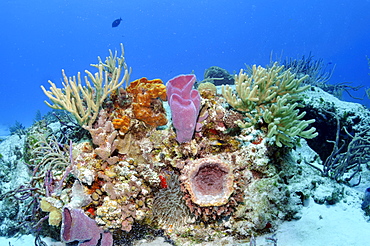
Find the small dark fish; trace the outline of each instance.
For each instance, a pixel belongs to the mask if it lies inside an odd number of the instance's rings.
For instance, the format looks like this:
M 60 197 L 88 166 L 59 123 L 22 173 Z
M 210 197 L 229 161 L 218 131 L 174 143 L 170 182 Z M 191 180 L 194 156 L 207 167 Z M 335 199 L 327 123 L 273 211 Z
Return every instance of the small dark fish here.
M 117 19 L 112 23 L 112 27 L 117 27 L 120 23 L 122 20 L 122 18 L 118 19 Z

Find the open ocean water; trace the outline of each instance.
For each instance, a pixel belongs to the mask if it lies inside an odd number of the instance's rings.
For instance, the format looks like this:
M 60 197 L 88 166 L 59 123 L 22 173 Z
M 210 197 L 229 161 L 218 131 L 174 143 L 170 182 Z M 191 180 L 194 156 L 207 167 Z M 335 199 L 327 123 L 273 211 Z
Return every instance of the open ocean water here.
M 277 60 L 281 64 L 290 60 L 308 58 L 320 62 L 321 72 L 330 74 L 327 85 L 344 85 L 340 100 L 362 104 L 360 117 L 369 117 L 370 93 L 370 0 L 270 0 L 266 1 L 244 0 L 227 1 L 223 0 L 137 0 L 133 1 L 61 0 L 1 0 L 0 5 L 1 34 L 0 39 L 1 65 L 0 70 L 0 145 L 14 128 L 28 128 L 51 110 L 44 102 L 48 99 L 39 86 L 49 87 L 48 80 L 62 88 L 62 68 L 69 77 L 81 72 L 83 76 L 86 69 L 96 71 L 89 65 L 98 63 L 98 56 L 103 59 L 109 55 L 108 49 L 120 52 L 120 43 L 124 46 L 126 63 L 132 70 L 130 81 L 145 77 L 150 80 L 159 78 L 165 82 L 180 74 L 196 74 L 198 81 L 203 80 L 205 70 L 212 66 L 221 67 L 233 75 L 253 64 L 266 66 Z M 25 157 L 20 158 L 16 153 L 27 152 L 19 143 L 25 139 L 20 135 L 19 140 L 1 148 L 2 152 L 13 147 L 19 152 L 0 153 L 0 176 L 3 187 L 10 188 L 7 179 L 8 170 L 14 171 Z M 342 211 L 351 210 L 354 218 L 361 218 L 360 228 L 370 228 L 359 206 L 363 190 L 370 184 L 370 179 L 360 185 L 362 190 L 348 190 L 348 197 L 338 205 L 334 218 L 343 217 Z M 323 228 L 324 234 L 329 232 L 320 222 L 324 213 L 327 218 L 331 216 L 315 199 L 315 205 L 308 206 L 313 208 L 304 219 L 316 218 L 312 230 Z M 285 224 L 279 232 L 281 241 L 293 246 L 309 245 L 315 237 L 306 238 L 306 244 L 295 243 L 284 230 L 289 227 Z M 170 173 L 167 166 L 160 172 L 160 189 L 167 189 Z M 311 245 L 362 246 L 368 240 L 354 242 L 350 237 L 345 244 L 331 244 L 323 239 L 323 244 L 314 243 Z M 52 181 L 62 177 L 58 176 L 43 176 L 45 185 L 56 186 Z M 211 139 L 212 149 L 226 146 L 225 141 Z M 44 245 L 41 241 L 32 243 L 33 237 L 27 237 L 21 245 Z M 0 236 L 16 236 L 5 227 L 0 225 Z M 0 245 L 18 245 L 14 238 L 9 241 L 3 238 Z M 308 233 L 297 221 L 297 232 Z M 273 234 L 267 243 L 258 245 L 275 245 Z M 178 177 L 187 172 L 175 167 Z M 0 211 L 0 224 L 5 219 L 4 211 Z M 67 155 L 73 152 L 71 147 L 63 150 Z M 273 225 L 269 221 L 264 229 L 270 229 Z M 252 144 L 260 144 L 263 139 L 256 139 Z M 342 109 L 347 107 L 338 102 L 336 106 Z M 84 209 L 94 216 L 96 211 Z M 71 181 L 65 184 L 69 188 L 73 187 Z M 61 244 L 48 241 L 49 246 Z M 325 220 L 328 225 L 333 226 L 332 221 Z M 0 197 L 3 203 L 3 192 L 0 190 Z M 94 185 L 83 183 L 90 189 Z M 107 174 L 105 182 L 111 177 Z M 167 178 L 162 177 L 164 170 Z M 362 234 L 361 229 L 354 229 Z M 343 225 L 339 229 L 344 232 Z M 366 147 L 369 152 L 368 141 Z
M 108 49 L 119 50 L 119 44 L 124 43 L 127 63 L 133 69 L 131 80 L 142 77 L 161 78 L 164 82 L 178 74 L 194 72 L 201 79 L 205 70 L 211 66 L 219 66 L 233 73 L 248 65 L 256 64 L 264 66 L 270 63 L 270 55 L 278 59 L 292 58 L 297 59 L 312 54 L 315 59 L 323 59 L 329 69 L 336 65 L 330 84 L 349 82 L 354 86 L 363 85 L 368 88 L 370 71 L 366 57 L 370 55 L 370 45 L 369 16 L 370 4 L 369 0 L 324 0 L 305 0 L 301 1 L 287 0 L 253 1 L 191 0 L 185 1 L 167 0 L 113 1 L 82 0 L 78 1 L 59 0 L 41 1 L 3 0 L 0 4 L 0 20 L 2 24 L 0 44 L 2 63 L 0 70 L 2 81 L 0 85 L 0 124 L 3 132 L 17 121 L 26 126 L 31 125 L 38 109 L 43 115 L 50 109 L 42 102 L 46 99 L 40 88 L 50 80 L 60 85 L 62 68 L 70 76 L 89 68 L 89 64 L 97 62 L 96 56 L 106 57 Z M 361 89 L 356 95 L 365 99 L 358 102 L 369 106 L 369 100 Z M 122 17 L 122 21 L 118 27 L 112 28 L 112 21 Z M 348 96 L 344 95 L 345 99 L 352 100 Z

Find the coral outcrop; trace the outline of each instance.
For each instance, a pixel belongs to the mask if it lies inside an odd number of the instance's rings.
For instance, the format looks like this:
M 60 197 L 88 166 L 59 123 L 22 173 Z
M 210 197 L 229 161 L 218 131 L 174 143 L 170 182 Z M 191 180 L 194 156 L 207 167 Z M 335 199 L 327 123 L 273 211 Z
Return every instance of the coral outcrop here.
M 59 226 L 62 219 L 61 237 L 64 242 L 82 245 L 100 245 L 125 244 L 142 231 L 160 231 L 180 245 L 198 242 L 216 241 L 226 237 L 245 241 L 260 233 L 273 232 L 283 220 L 298 218 L 297 212 L 309 192 L 296 187 L 288 187 L 289 182 L 297 176 L 304 176 L 308 171 L 301 166 L 318 162 L 317 156 L 293 158 L 287 154 L 297 150 L 296 142 L 304 143 L 302 138 L 316 137 L 315 128 L 309 126 L 314 120 L 304 119 L 305 113 L 298 110 L 300 94 L 308 88 L 300 85 L 304 77 L 297 79 L 295 75 L 276 64 L 268 68 L 253 66 L 249 74 L 242 72 L 235 76 L 235 92 L 230 85 L 223 88 L 222 96 L 210 81 L 232 81 L 225 71 L 213 67 L 204 82 L 199 84 L 198 90 L 192 88 L 196 79 L 194 74 L 176 76 L 165 85 L 160 79 L 149 80 L 145 78 L 138 79 L 125 86 L 129 73 L 122 54 L 119 58 L 111 52 L 104 64 L 99 57 L 98 71 L 96 75 L 88 73 L 91 82 L 86 78 L 84 87 L 79 76 L 69 79 L 64 75 L 64 88 L 58 90 L 52 82 L 50 91 L 43 90 L 53 103 L 51 107 L 70 111 L 86 135 L 74 138 L 73 142 L 58 132 L 64 122 L 54 123 L 54 128 L 44 127 L 39 132 L 30 131 L 27 142 L 27 172 L 30 180 L 25 185 L 1 195 L 11 197 L 28 205 L 28 220 L 33 221 L 34 228 L 51 225 Z M 335 202 L 342 197 L 331 195 L 323 197 L 312 195 L 317 202 Z M 310 180 L 305 180 L 305 189 L 313 185 Z M 168 123 L 167 115 L 171 111 L 172 125 Z M 296 148 L 281 148 L 284 144 Z M 49 224 L 43 222 L 49 215 Z

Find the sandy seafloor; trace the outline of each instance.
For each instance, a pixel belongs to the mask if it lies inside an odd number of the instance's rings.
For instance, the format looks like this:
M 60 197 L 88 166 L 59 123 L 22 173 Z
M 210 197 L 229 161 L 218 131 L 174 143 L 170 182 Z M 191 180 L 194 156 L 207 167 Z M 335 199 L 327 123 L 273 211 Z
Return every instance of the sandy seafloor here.
M 300 220 L 284 222 L 276 232 L 277 246 L 363 246 L 370 245 L 370 224 L 367 220 L 357 201 L 352 201 L 347 198 L 346 202 L 342 201 L 334 205 L 319 205 L 310 200 L 307 206 L 302 209 L 302 217 Z M 18 238 L 0 238 L 0 246 L 6 246 L 10 245 L 17 246 L 35 246 L 33 236 L 29 235 Z M 271 246 L 275 244 L 266 240 L 271 234 L 267 234 L 256 238 L 256 246 Z M 171 245 L 164 242 L 163 238 L 159 238 L 151 242 L 140 241 L 135 245 Z M 50 246 L 58 246 L 65 245 L 64 243 L 56 242 L 49 239 L 43 239 Z M 215 245 L 215 242 L 201 244 L 204 245 Z M 250 245 L 248 243 L 239 245 Z M 234 242 L 228 245 L 234 245 Z M 225 241 L 223 245 L 227 245 Z

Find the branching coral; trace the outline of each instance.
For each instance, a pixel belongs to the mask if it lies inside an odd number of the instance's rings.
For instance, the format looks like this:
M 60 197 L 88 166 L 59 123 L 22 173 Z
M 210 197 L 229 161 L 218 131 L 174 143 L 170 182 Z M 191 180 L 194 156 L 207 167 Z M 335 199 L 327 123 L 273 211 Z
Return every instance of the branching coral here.
M 307 130 L 305 129 L 316 120 L 302 120 L 306 112 L 301 113 L 296 109 L 299 105 L 296 102 L 299 98 L 297 94 L 309 88 L 309 86 L 300 87 L 302 82 L 307 76 L 298 79 L 288 70 L 282 72 L 284 66 L 279 66 L 276 62 L 271 68 L 265 68 L 253 66 L 251 75 L 245 74 L 242 69 L 239 74 L 235 76 L 236 94 L 233 94 L 232 88 L 228 85 L 222 87 L 222 92 L 227 101 L 233 108 L 246 113 L 247 121 L 243 122 L 239 121 L 238 125 L 243 128 L 257 124 L 261 119 L 268 124 L 268 137 L 275 137 L 275 144 L 280 147 L 284 144 L 290 146 L 295 142 L 295 136 L 300 136 L 306 138 L 313 138 L 317 136 L 316 129 L 312 127 Z
M 268 125 L 268 132 L 267 137 L 271 138 L 275 136 L 275 142 L 277 146 L 281 147 L 283 143 L 285 145 L 291 146 L 294 141 L 294 137 L 298 136 L 309 139 L 315 137 L 319 134 L 314 132 L 317 130 L 313 127 L 312 127 L 307 130 L 308 125 L 316 121 L 314 119 L 308 120 L 302 120 L 306 113 L 306 112 L 299 113 L 299 110 L 297 109 L 298 103 L 289 103 L 288 95 L 284 95 L 284 96 L 278 99 L 276 104 L 272 104 L 270 108 L 264 112 L 262 116 L 264 120 Z
M 97 118 L 100 109 L 104 101 L 110 93 L 117 89 L 126 82 L 127 85 L 129 78 L 129 72 L 123 55 L 124 55 L 123 45 L 121 43 L 122 54 L 119 58 L 110 51 L 110 58 L 108 56 L 104 65 L 99 57 L 99 64 L 92 64 L 91 66 L 98 68 L 98 72 L 94 74 L 85 69 L 85 71 L 89 77 L 85 76 L 85 82 L 86 86 L 82 86 L 81 76 L 79 72 L 76 78 L 76 76 L 68 78 L 65 74 L 64 70 L 62 70 L 63 80 L 63 89 L 57 88 L 53 82 L 48 81 L 51 86 L 48 92 L 42 85 L 41 87 L 44 92 L 54 104 L 44 101 L 48 106 L 54 109 L 61 109 L 70 112 L 81 126 L 86 125 L 91 126 Z M 124 74 L 121 80 L 120 78 L 123 69 L 124 70 Z M 89 81 L 88 77 L 91 79 L 92 83 Z M 116 68 L 116 63 L 118 64 Z
M 70 162 L 69 156 L 67 154 L 66 150 L 61 148 L 61 147 L 54 137 L 54 136 L 47 138 L 43 135 L 39 135 L 39 141 L 35 145 L 33 150 L 32 150 L 30 162 L 33 167 L 33 180 L 37 180 L 44 179 L 47 172 L 51 170 L 56 171 L 63 171 L 69 166 Z
M 370 152 L 370 133 L 369 135 L 370 126 L 355 134 L 353 137 L 344 126 L 343 128 L 347 136 L 342 138 L 340 135 L 340 131 L 341 127 L 339 117 L 333 114 L 332 114 L 336 119 L 337 123 L 336 136 L 335 141 L 328 141 L 334 145 L 331 153 L 324 162 L 322 169 L 323 170 L 319 169 L 324 176 L 330 177 L 338 181 L 343 181 L 354 186 L 359 185 L 361 180 L 361 165 L 369 162 L 370 158 L 369 154 Z M 356 176 L 360 176 L 358 182 L 354 184 L 349 182 Z
M 270 68 L 264 68 L 260 66 L 253 65 L 252 70 L 252 74 L 250 75 L 241 70 L 239 74 L 235 76 L 235 84 L 237 95 L 233 94 L 230 86 L 223 86 L 222 93 L 227 100 L 227 102 L 237 110 L 245 112 L 249 112 L 255 109 L 261 105 L 271 104 L 276 102 L 278 96 L 282 96 L 286 94 L 290 94 L 293 100 L 293 95 L 302 92 L 309 88 L 309 86 L 299 87 L 302 81 L 308 77 L 306 75 L 300 79 L 295 79 L 295 75 L 290 72 L 289 70 L 282 72 L 284 66 L 280 66 L 276 63 Z
M 322 59 L 315 60 L 311 52 L 308 57 L 304 56 L 300 59 L 286 58 L 282 63 L 284 66 L 284 70 L 290 69 L 290 71 L 300 77 L 307 75 L 309 75 L 309 78 L 306 78 L 302 83 L 307 84 L 320 87 L 321 88 L 329 81 L 335 69 L 335 64 L 331 69 L 327 69 L 329 64 L 325 64 L 324 60 Z

